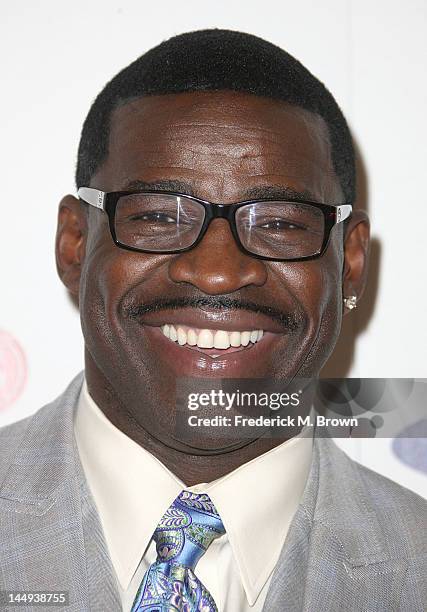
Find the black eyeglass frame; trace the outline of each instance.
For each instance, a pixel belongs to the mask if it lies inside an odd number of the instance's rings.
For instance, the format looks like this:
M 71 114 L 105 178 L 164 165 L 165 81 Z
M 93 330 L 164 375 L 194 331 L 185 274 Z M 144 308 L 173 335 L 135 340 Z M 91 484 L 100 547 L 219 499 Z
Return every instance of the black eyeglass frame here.
M 276 198 L 271 198 L 240 201 L 232 204 L 218 204 L 185 194 L 177 192 L 158 190 L 125 191 L 105 192 L 91 187 L 79 187 L 77 194 L 79 199 L 94 207 L 104 211 L 108 215 L 110 233 L 114 242 L 118 247 L 129 251 L 160 254 L 172 254 L 185 252 L 194 248 L 200 243 L 213 219 L 226 219 L 229 223 L 234 238 L 240 250 L 246 254 L 261 260 L 285 262 L 314 260 L 322 256 L 328 247 L 332 228 L 349 217 L 352 212 L 352 204 L 332 205 L 295 198 L 288 198 L 284 200 Z M 117 239 L 115 228 L 115 213 L 118 202 L 121 197 L 137 194 L 159 194 L 186 198 L 202 205 L 205 211 L 205 217 L 197 238 L 190 246 L 178 249 L 156 251 L 129 246 L 121 242 Z M 300 203 L 310 205 L 320 210 L 324 218 L 324 239 L 319 252 L 312 255 L 295 258 L 279 258 L 259 255 L 246 249 L 241 242 L 238 234 L 235 217 L 236 211 L 240 208 L 247 205 L 266 202 Z

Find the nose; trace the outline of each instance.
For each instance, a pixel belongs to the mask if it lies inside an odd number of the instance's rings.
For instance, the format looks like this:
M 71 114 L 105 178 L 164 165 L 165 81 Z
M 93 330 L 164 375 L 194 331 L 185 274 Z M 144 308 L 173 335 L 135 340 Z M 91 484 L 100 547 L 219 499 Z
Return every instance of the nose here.
M 263 261 L 247 255 L 240 250 L 234 238 L 227 220 L 223 219 L 216 219 L 211 222 L 207 231 L 200 243 L 194 248 L 173 258 L 169 265 L 169 278 L 175 282 L 185 282 L 191 284 L 207 294 L 215 295 L 231 293 L 249 285 L 261 286 L 267 281 L 267 268 Z

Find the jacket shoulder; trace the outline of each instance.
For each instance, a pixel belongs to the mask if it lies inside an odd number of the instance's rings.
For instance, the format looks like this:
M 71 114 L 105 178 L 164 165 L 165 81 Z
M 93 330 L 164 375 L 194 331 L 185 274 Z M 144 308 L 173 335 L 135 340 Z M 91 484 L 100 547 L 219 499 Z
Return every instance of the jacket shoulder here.
M 58 412 L 60 408 L 74 405 L 77 399 L 83 380 L 83 373 L 81 372 L 74 378 L 63 393 L 53 401 L 45 405 L 32 414 L 20 420 L 0 428 L 0 486 L 3 481 L 11 465 L 16 460 L 21 461 L 27 451 L 33 451 L 37 446 L 37 438 L 40 434 L 40 438 L 47 435 L 55 436 L 57 429 L 57 422 Z
M 412 558 L 418 555 L 427 553 L 427 500 L 411 490 L 351 459 L 345 455 L 346 460 L 351 463 L 357 480 L 361 485 L 359 489 L 360 495 L 360 502 L 372 516 L 376 516 L 376 522 L 380 527 L 390 552 L 393 555 L 399 556 L 403 554 L 408 558 Z
M 22 448 L 22 443 L 28 428 L 31 424 L 34 415 L 30 415 L 30 416 L 8 425 L 0 428 L 0 483 L 1 483 L 8 468 L 16 454 L 18 449 Z

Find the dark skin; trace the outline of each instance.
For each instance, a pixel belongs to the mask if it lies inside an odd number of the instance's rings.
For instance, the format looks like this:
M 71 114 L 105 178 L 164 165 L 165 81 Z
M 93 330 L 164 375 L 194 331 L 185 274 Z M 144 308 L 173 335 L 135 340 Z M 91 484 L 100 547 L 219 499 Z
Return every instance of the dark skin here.
M 225 376 L 287 378 L 295 376 L 316 377 L 331 353 L 339 335 L 343 313 L 343 294 L 361 297 L 366 280 L 370 225 L 364 212 L 354 211 L 343 236 L 343 223 L 333 229 L 328 249 L 322 257 L 312 261 L 287 263 L 262 261 L 239 251 L 226 220 L 214 219 L 199 246 L 185 253 L 162 255 L 127 252 L 115 246 L 110 236 L 106 215 L 68 195 L 60 203 L 56 253 L 59 275 L 69 291 L 78 298 L 85 343 L 85 370 L 89 393 L 110 421 L 136 442 L 156 456 L 187 485 L 212 481 L 284 441 L 277 439 L 208 439 L 198 432 L 191 441 L 178 434 L 175 425 L 175 382 L 177 376 L 208 377 Z M 178 189 L 207 200 L 227 204 L 254 197 L 264 197 L 288 190 L 309 195 L 316 201 L 335 204 L 345 203 L 332 163 L 328 132 L 323 120 L 316 115 L 281 102 L 235 92 L 198 92 L 141 98 L 116 109 L 112 118 L 108 157 L 93 176 L 90 186 L 105 191 L 119 191 L 143 182 L 154 188 Z M 245 303 L 274 306 L 275 310 L 292 315 L 297 323 L 292 330 L 271 323 L 271 339 L 228 359 L 213 360 L 158 336 L 154 326 L 185 316 L 197 316 L 198 328 L 231 329 L 239 319 L 239 310 L 222 308 L 168 310 L 137 320 L 129 315 L 129 307 L 174 298 L 202 297 L 223 296 Z M 254 317 L 254 327 L 269 328 L 269 321 L 253 312 L 247 314 Z

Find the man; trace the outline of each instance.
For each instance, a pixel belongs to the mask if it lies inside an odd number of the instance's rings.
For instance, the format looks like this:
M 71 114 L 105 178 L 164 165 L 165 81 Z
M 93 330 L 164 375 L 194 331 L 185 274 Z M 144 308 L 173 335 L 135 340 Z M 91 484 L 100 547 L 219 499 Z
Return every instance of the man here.
M 426 564 L 426 504 L 421 498 L 348 459 L 330 440 L 313 440 L 299 435 L 287 441 L 267 437 L 209 436 L 196 429 L 190 440 L 179 426 L 175 394 L 180 379 L 316 377 L 330 355 L 339 336 L 342 318 L 360 300 L 366 279 L 369 233 L 367 216 L 351 207 L 355 197 L 354 156 L 347 124 L 332 96 L 302 65 L 285 52 L 256 37 L 235 32 L 212 30 L 178 36 L 151 50 L 116 76 L 96 98 L 82 130 L 77 169 L 78 198 L 68 195 L 60 202 L 56 248 L 58 272 L 65 286 L 78 301 L 85 342 L 85 372 L 74 379 L 63 395 L 32 417 L 1 430 L 0 498 L 1 584 L 3 591 L 69 591 L 69 611 L 152 610 L 257 611 L 425 610 L 427 603 Z

